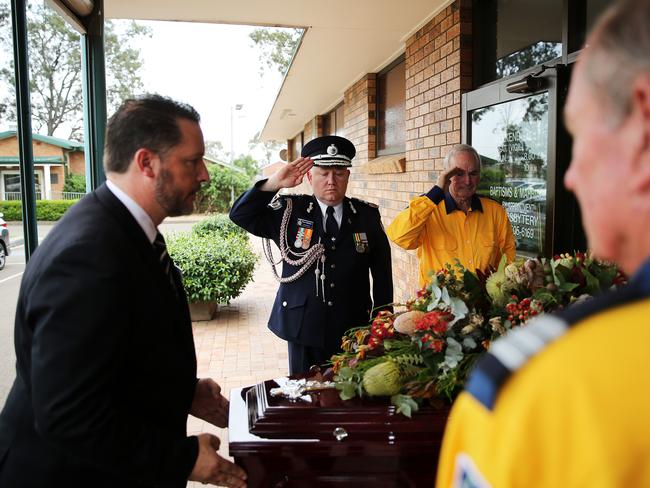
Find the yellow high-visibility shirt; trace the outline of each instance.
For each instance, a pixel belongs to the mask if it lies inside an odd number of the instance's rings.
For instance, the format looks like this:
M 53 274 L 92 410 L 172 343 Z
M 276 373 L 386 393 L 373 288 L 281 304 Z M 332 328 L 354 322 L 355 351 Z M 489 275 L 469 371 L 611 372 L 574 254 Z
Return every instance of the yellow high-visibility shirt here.
M 544 316 L 535 326 L 534 339 L 525 341 L 523 335 L 513 341 L 509 334 L 492 345 L 491 350 L 503 340 L 501 371 L 495 354 L 491 366 L 484 362 L 475 369 L 465 391 L 457 399 L 452 409 L 444 437 L 437 477 L 437 488 L 535 488 L 582 487 L 595 488 L 650 487 L 650 376 L 648 372 L 648 345 L 650 341 L 650 300 L 646 298 L 622 305 L 608 299 L 606 306 L 615 307 L 578 320 L 574 326 L 558 330 L 559 317 L 544 331 Z M 540 343 L 543 350 L 510 371 L 504 364 L 515 362 Z
M 456 257 L 466 269 L 486 271 L 491 267 L 496 269 L 504 253 L 509 261 L 514 260 L 516 248 L 512 227 L 505 210 L 498 202 L 485 197 L 473 196 L 470 210 L 466 213 L 457 208 L 456 204 L 449 194 L 445 194 L 437 185 L 427 194 L 413 199 L 407 208 L 397 215 L 386 231 L 389 238 L 397 245 L 408 250 L 417 249 L 420 285 L 423 286 L 430 281 L 429 272 L 444 269 L 446 262 L 454 266 Z

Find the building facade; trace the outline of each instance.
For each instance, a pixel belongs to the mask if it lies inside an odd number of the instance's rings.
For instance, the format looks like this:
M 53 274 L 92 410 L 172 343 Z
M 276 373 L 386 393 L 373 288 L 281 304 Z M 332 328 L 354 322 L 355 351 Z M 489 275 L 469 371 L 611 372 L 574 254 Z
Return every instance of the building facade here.
M 84 147 L 82 142 L 70 141 L 53 137 L 34 134 L 33 139 L 34 173 L 36 198 L 46 200 L 66 199 L 72 196 L 63 191 L 66 175 L 70 174 L 85 175 Z M 17 200 L 21 198 L 20 188 L 19 149 L 16 131 L 0 132 L 0 200 Z
M 508 211 L 517 242 L 518 253 L 525 256 L 546 255 L 586 248 L 578 207 L 574 199 L 562 186 L 562 179 L 570 160 L 570 139 L 563 127 L 561 114 L 573 64 L 593 19 L 607 6 L 607 1 L 556 1 L 454 0 L 443 5 L 413 33 L 404 40 L 403 49 L 380 70 L 350 81 L 336 105 L 306 121 L 302 130 L 288 138 L 289 160 L 295 158 L 305 143 L 319 135 L 338 134 L 349 138 L 357 148 L 348 194 L 379 204 L 385 226 L 389 224 L 413 197 L 427 192 L 435 182 L 443 164 L 443 158 L 452 146 L 462 142 L 474 145 L 482 157 L 482 180 L 479 192 L 500 201 Z M 418 284 L 418 266 L 415 251 L 405 251 L 393 245 L 392 252 L 396 301 L 413 296 Z

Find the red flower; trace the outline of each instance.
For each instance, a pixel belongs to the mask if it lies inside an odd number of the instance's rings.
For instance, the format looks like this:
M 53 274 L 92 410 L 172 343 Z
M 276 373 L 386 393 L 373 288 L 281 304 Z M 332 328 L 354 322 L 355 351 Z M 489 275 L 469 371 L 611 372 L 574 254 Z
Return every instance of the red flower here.
M 427 291 L 426 287 L 424 287 L 416 292 L 416 297 L 418 298 L 431 296 L 429 291 Z
M 439 335 L 446 333 L 449 322 L 453 319 L 453 315 L 447 312 L 437 310 L 425 314 L 421 319 L 416 322 L 416 330 L 427 331 L 432 331 Z
M 444 346 L 444 341 L 440 339 L 435 338 L 430 333 L 425 333 L 421 338 L 421 349 L 431 349 L 437 352 L 441 352 Z
M 374 336 L 370 338 L 367 345 L 368 345 L 369 349 L 373 349 L 382 344 L 382 339 Z

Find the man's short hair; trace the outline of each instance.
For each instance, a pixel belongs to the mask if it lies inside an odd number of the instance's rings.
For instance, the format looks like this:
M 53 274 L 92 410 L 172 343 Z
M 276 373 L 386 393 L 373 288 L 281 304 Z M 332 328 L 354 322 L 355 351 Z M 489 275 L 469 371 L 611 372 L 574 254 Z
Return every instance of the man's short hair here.
M 472 146 L 465 144 L 457 144 L 448 152 L 444 159 L 444 169 L 449 169 L 450 167 L 452 158 L 459 153 L 466 152 L 471 153 L 476 159 L 479 172 L 481 169 L 481 159 L 478 153 Z
M 623 0 L 615 3 L 603 14 L 590 35 L 586 49 L 583 64 L 587 78 L 604 98 L 613 116 L 613 124 L 619 123 L 631 110 L 632 83 L 642 73 L 650 74 L 650 2 L 646 0 Z
M 185 119 L 199 123 L 200 117 L 197 111 L 189 105 L 158 95 L 147 94 L 140 97 L 125 100 L 108 122 L 106 133 L 104 156 L 104 167 L 106 172 L 124 173 L 128 168 L 133 157 L 139 149 L 144 148 L 157 152 L 163 159 L 167 151 L 181 142 L 182 134 L 178 125 L 178 119 Z

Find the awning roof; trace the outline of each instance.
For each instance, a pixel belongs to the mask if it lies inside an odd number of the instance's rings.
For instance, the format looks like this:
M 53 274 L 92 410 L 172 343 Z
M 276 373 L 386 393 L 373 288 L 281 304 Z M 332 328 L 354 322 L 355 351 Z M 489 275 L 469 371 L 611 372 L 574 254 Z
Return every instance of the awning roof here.
M 32 134 L 33 140 L 47 143 L 64 149 L 71 150 L 84 151 L 84 144 L 81 142 L 63 139 L 51 136 L 44 135 L 38 134 Z M 6 131 L 0 132 L 0 140 L 2 140 L 11 137 L 17 137 L 17 131 L 13 130 Z
M 105 14 L 109 18 L 188 21 L 307 28 L 300 47 L 287 74 L 262 133 L 263 140 L 285 140 L 297 134 L 314 115 L 326 112 L 342 100 L 344 90 L 367 73 L 376 72 L 403 52 L 405 40 L 450 2 L 449 0 L 329 0 L 325 2 L 308 2 L 301 0 L 242 0 L 238 2 L 223 0 L 185 0 L 181 2 L 161 2 L 157 0 L 104 0 Z

